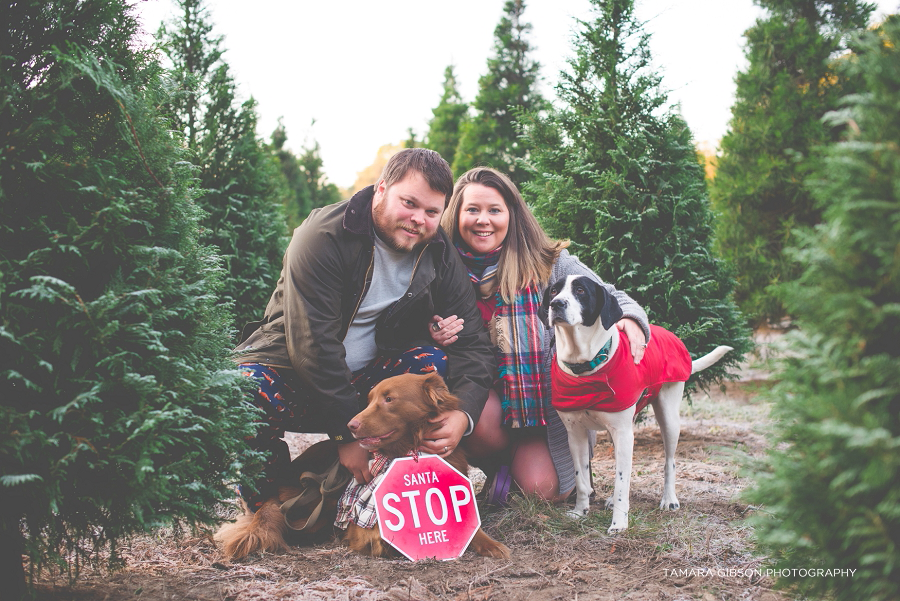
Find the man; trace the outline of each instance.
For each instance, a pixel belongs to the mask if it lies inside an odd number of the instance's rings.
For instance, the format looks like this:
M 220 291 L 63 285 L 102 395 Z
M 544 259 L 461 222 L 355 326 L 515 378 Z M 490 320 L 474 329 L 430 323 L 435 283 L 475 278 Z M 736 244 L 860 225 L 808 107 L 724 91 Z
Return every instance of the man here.
M 359 483 L 371 481 L 368 452 L 356 443 L 345 424 L 364 406 L 368 391 L 379 381 L 396 373 L 438 371 L 461 401 L 461 410 L 443 415 L 422 450 L 442 455 L 450 454 L 478 420 L 496 369 L 489 339 L 483 330 L 471 283 L 455 249 L 438 223 L 454 186 L 450 167 L 434 150 L 405 149 L 390 159 L 377 183 L 356 193 L 350 200 L 315 210 L 295 231 L 284 258 L 282 273 L 267 307 L 264 320 L 245 329 L 246 338 L 236 349 L 243 370 L 260 384 L 254 401 L 267 412 L 267 425 L 262 425 L 251 446 L 271 455 L 259 493 L 248 505 L 252 507 L 273 494 L 276 480 L 290 462 L 287 447 L 280 439 L 284 431 L 324 432 L 339 443 L 339 458 Z M 466 324 L 455 344 L 444 351 L 429 345 L 428 322 L 435 314 L 461 317 Z

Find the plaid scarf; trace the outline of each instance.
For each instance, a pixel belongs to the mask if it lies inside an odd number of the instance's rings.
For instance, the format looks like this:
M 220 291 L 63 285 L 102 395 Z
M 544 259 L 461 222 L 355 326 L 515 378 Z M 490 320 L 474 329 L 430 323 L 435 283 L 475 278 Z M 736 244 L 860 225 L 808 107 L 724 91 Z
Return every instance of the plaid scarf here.
M 501 247 L 485 255 L 476 255 L 456 246 L 482 302 L 495 302 L 494 312 L 488 327 L 498 360 L 500 378 L 503 383 L 501 398 L 503 413 L 502 423 L 514 427 L 542 426 L 547 424 L 545 409 L 551 401 L 549 378 L 543 376 L 544 360 L 545 329 L 537 314 L 542 300 L 542 292 L 534 285 L 528 286 L 517 293 L 512 303 L 505 303 L 499 293 L 497 270 Z
M 358 484 L 355 479 L 351 480 L 338 502 L 337 511 L 334 526 L 342 530 L 346 530 L 351 521 L 363 528 L 369 529 L 374 528 L 377 522 L 377 512 L 374 494 L 375 489 L 382 480 L 393 460 L 375 451 L 369 462 L 369 469 L 373 476 L 373 480 L 368 483 Z M 430 455 L 412 450 L 406 455 L 414 457 Z

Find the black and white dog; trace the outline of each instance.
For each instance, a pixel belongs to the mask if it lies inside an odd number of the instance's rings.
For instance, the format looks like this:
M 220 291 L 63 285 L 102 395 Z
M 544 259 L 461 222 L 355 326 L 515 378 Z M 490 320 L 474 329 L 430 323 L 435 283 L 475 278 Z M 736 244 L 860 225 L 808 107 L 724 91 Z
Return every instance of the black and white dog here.
M 568 431 L 568 440 L 576 471 L 576 503 L 569 516 L 580 517 L 587 514 L 591 490 L 589 434 L 592 430 L 607 430 L 614 445 L 616 469 L 614 492 L 605 505 L 614 511 L 609 534 L 624 531 L 628 524 L 630 483 L 634 439 L 633 424 L 637 412 L 650 403 L 660 427 L 665 454 L 665 480 L 660 508 L 676 509 L 680 506 L 675 491 L 675 472 L 674 457 L 680 432 L 679 408 L 685 383 L 691 374 L 711 366 L 733 348 L 721 345 L 705 356 L 693 361 L 683 343 L 669 331 L 651 325 L 651 338 L 640 365 L 634 365 L 627 336 L 615 326 L 623 314 L 615 298 L 601 285 L 589 277 L 570 275 L 552 284 L 545 290 L 540 313 L 546 324 L 555 328 L 556 359 L 552 372 L 553 403 Z

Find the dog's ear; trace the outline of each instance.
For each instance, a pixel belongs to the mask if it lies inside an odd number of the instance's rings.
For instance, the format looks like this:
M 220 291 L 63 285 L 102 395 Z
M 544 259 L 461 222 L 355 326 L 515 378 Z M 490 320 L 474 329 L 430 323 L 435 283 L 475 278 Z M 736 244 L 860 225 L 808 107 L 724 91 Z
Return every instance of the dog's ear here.
M 590 296 L 589 301 L 585 306 L 586 308 L 583 322 L 585 326 L 592 326 L 599 317 L 602 327 L 607 330 L 611 329 L 623 316 L 623 312 L 618 302 L 609 292 L 606 287 L 598 283 L 591 279 L 586 278 L 587 282 L 587 288 Z
M 459 404 L 459 399 L 450 392 L 443 379 L 438 373 L 433 372 L 427 376 L 422 385 L 426 396 L 432 403 L 436 414 L 442 412 L 457 409 Z
M 560 283 L 564 280 L 559 280 L 548 285 L 543 292 L 542 302 L 538 310 L 538 316 L 546 328 L 550 328 L 549 319 L 549 305 L 554 295 L 551 290 L 558 292 L 560 288 Z

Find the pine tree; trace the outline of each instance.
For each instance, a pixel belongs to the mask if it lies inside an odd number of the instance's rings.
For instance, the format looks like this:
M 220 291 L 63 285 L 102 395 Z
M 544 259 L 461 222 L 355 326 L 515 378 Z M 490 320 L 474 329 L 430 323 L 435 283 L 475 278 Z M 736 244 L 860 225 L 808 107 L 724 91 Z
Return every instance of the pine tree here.
M 429 123 L 429 130 L 427 134 L 427 147 L 439 153 L 452 166 L 457 146 L 459 142 L 462 128 L 467 116 L 468 106 L 462 99 L 459 92 L 453 66 L 449 65 L 445 70 L 442 96 L 438 105 L 432 110 L 433 118 Z
M 100 550 L 110 550 L 109 564 L 118 564 L 117 543 L 130 534 L 182 518 L 190 524 L 212 523 L 218 501 L 229 496 L 240 471 L 249 471 L 244 437 L 253 434 L 254 413 L 242 402 L 241 379 L 226 361 L 228 309 L 218 301 L 224 273 L 215 252 L 199 242 L 200 212 L 194 202 L 193 172 L 181 149 L 176 148 L 158 108 L 169 100 L 154 55 L 139 50 L 136 21 L 126 0 L 99 0 L 91 3 L 71 2 L 17 2 L 6 7 L 8 37 L 0 41 L 0 325 L 0 486 L 4 506 L 0 522 L 0 576 L 4 598 L 17 599 L 26 591 L 22 555 L 28 555 L 30 577 L 49 565 L 76 573 L 84 561 L 96 562 Z
M 323 161 L 320 152 L 320 145 L 315 141 L 302 149 L 302 155 L 298 157 L 284 147 L 287 137 L 285 128 L 279 119 L 279 124 L 272 136 L 272 146 L 278 159 L 289 188 L 289 192 L 286 197 L 285 210 L 288 225 L 291 230 L 299 225 L 314 208 L 325 206 L 341 200 L 341 193 L 333 183 L 328 182 L 322 169 Z
M 837 107 L 837 100 L 848 91 L 848 80 L 837 75 L 831 58 L 845 47 L 846 32 L 864 28 L 873 6 L 859 1 L 789 0 L 756 0 L 771 13 L 747 31 L 748 69 L 737 76 L 737 92 L 728 133 L 723 137 L 716 178 L 711 183 L 711 197 L 719 216 L 717 223 L 717 244 L 719 252 L 736 266 L 736 299 L 743 311 L 755 321 L 780 322 L 786 312 L 773 285 L 796 278 L 799 267 L 783 256 L 782 249 L 791 244 L 793 228 L 818 224 L 822 214 L 802 182 L 813 166 L 809 150 L 834 138 L 835 132 L 821 121 L 824 113 Z
M 678 334 L 696 358 L 722 343 L 736 348 L 723 361 L 699 374 L 696 381 L 704 386 L 725 376 L 728 367 L 736 364 L 751 345 L 741 317 L 730 297 L 734 283 L 722 262 L 711 254 L 712 217 L 703 172 L 693 144 L 692 134 L 680 116 L 664 110 L 666 97 L 660 88 L 660 78 L 650 68 L 649 37 L 635 18 L 633 0 L 594 0 L 594 21 L 581 23 L 568 71 L 561 73 L 557 91 L 563 107 L 544 116 L 530 114 L 525 121 L 526 142 L 532 147 L 531 167 L 535 178 L 524 187 L 539 219 L 551 237 L 571 239 L 570 249 L 605 279 L 628 292 L 646 308 L 651 321 Z
M 528 178 L 528 172 L 517 165 L 517 159 L 527 158 L 528 148 L 519 137 L 516 120 L 517 111 L 528 113 L 542 110 L 547 105 L 537 88 L 540 65 L 529 57 L 531 47 L 526 38 L 532 27 L 521 19 L 526 5 L 523 0 L 508 0 L 504 9 L 504 15 L 495 29 L 494 55 L 488 59 L 488 72 L 479 79 L 479 91 L 474 103 L 475 115 L 464 124 L 453 164 L 454 173 L 460 174 L 476 166 L 490 166 L 508 174 L 520 187 Z
M 270 149 L 256 134 L 257 119 L 256 104 L 253 98 L 238 105 L 235 82 L 222 58 L 222 37 L 212 37 L 208 11 L 202 0 L 179 0 L 180 18 L 160 28 L 158 35 L 164 51 L 173 65 L 173 73 L 180 92 L 171 105 L 171 111 L 192 152 L 192 160 L 198 165 L 200 184 L 207 191 L 197 201 L 209 215 L 204 219 L 203 242 L 217 246 L 225 260 L 228 273 L 224 295 L 226 301 L 234 303 L 236 329 L 260 316 L 280 274 L 283 252 L 286 245 L 286 221 L 282 210 L 288 188 L 281 171 L 281 165 Z
M 414 148 L 421 147 L 420 141 L 417 137 L 416 133 L 412 127 L 409 127 L 407 133 L 408 137 L 403 143 L 403 148 Z
M 308 146 L 304 146 L 298 160 L 309 194 L 310 203 L 309 210 L 325 206 L 341 200 L 341 194 L 336 185 L 327 181 L 327 178 L 322 170 L 323 162 L 320 152 L 319 142 L 311 141 Z
M 300 224 L 309 212 L 310 201 L 308 197 L 308 190 L 305 184 L 305 178 L 302 173 L 296 157 L 291 151 L 286 148 L 287 134 L 280 118 L 278 124 L 271 136 L 271 147 L 280 165 L 286 187 L 285 199 L 283 209 L 288 227 L 291 231 Z
M 800 238 L 801 246 L 790 255 L 803 269 L 800 278 L 786 286 L 786 305 L 797 318 L 799 330 L 789 333 L 789 350 L 774 376 L 779 382 L 772 394 L 776 436 L 760 471 L 749 501 L 767 506 L 756 522 L 756 532 L 781 569 L 798 567 L 855 570 L 852 574 L 806 578 L 795 575 L 785 578 L 813 599 L 828 593 L 839 601 L 863 599 L 881 601 L 900 598 L 900 412 L 900 312 L 900 279 L 897 257 L 900 252 L 900 120 L 900 17 L 894 15 L 885 22 L 882 32 L 867 32 L 857 41 L 858 56 L 845 64 L 865 81 L 865 92 L 846 97 L 846 108 L 829 115 L 830 123 L 842 125 L 848 139 L 828 146 L 824 161 L 806 182 L 823 213 L 823 223 Z
M 172 116 L 176 125 L 186 136 L 188 148 L 194 149 L 198 148 L 200 135 L 203 128 L 202 121 L 210 81 L 221 62 L 225 50 L 222 46 L 224 36 L 213 36 L 213 25 L 209 19 L 209 12 L 201 0 L 186 0 L 176 3 L 181 13 L 169 23 L 163 23 L 157 33 L 157 39 L 164 43 L 164 51 L 175 65 L 169 76 L 174 79 L 178 92 L 172 103 Z

